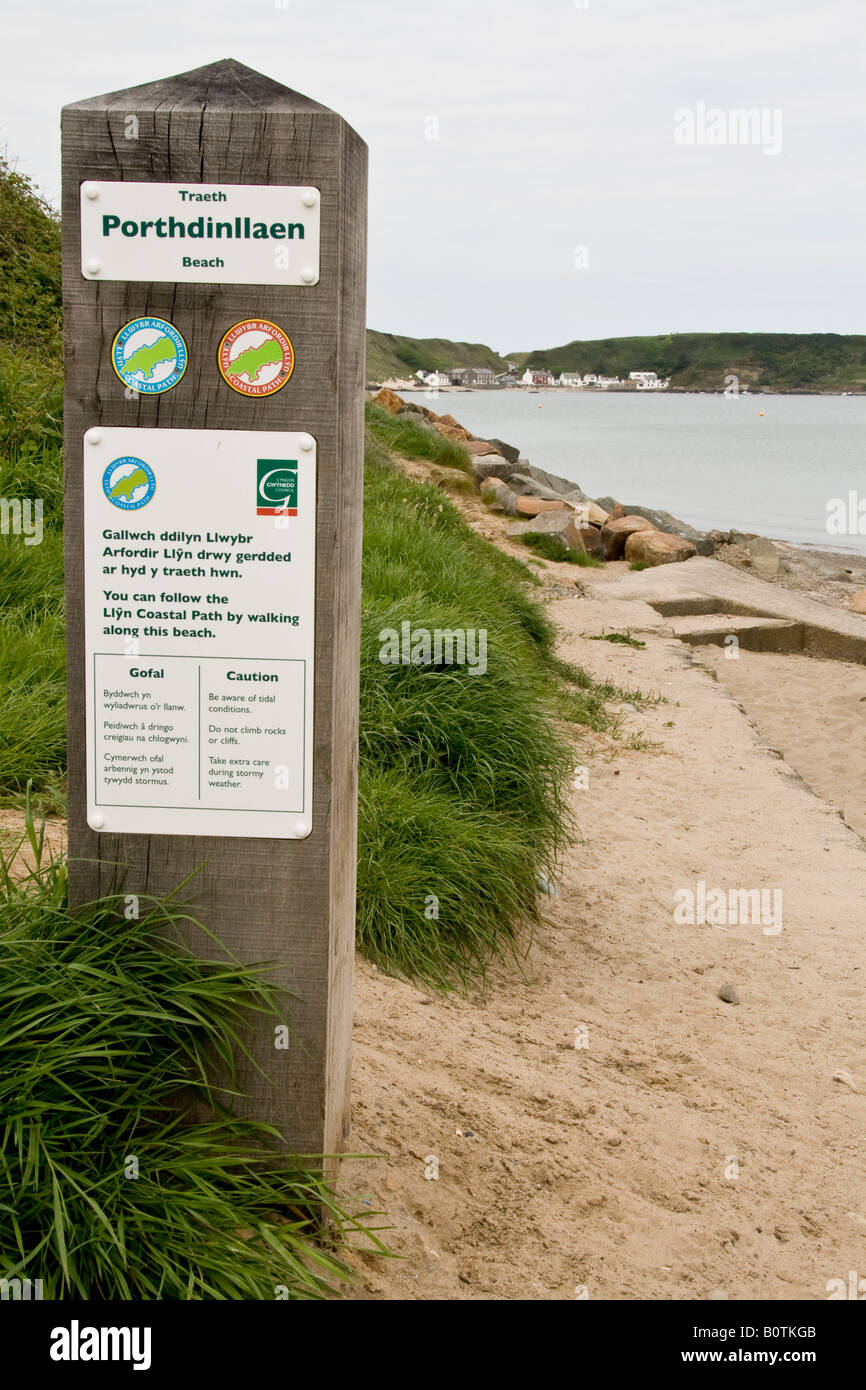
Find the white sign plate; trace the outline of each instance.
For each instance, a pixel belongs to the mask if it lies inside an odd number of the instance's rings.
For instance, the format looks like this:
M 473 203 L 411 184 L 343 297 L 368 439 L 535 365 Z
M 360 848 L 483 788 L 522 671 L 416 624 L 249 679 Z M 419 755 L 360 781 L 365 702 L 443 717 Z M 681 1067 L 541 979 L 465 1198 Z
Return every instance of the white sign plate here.
M 316 445 L 311 435 L 293 432 L 94 428 L 84 436 L 85 612 L 88 824 L 102 832 L 302 838 L 311 832 L 314 644 Z
M 82 275 L 91 280 L 257 284 L 292 286 L 312 286 L 319 281 L 320 195 L 316 188 L 291 186 L 177 184 L 116 181 L 84 182 L 80 190 Z

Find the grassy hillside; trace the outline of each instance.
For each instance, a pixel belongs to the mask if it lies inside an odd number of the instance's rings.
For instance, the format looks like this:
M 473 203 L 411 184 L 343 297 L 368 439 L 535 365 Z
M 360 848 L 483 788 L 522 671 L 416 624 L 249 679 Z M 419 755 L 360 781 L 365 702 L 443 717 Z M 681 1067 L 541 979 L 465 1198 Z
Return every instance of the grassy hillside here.
M 497 372 L 506 371 L 506 361 L 485 345 L 453 342 L 443 339 L 416 339 L 389 334 L 367 329 L 367 380 L 373 382 L 390 378 L 413 376 L 417 370 L 444 370 L 454 367 L 489 366 Z
M 670 377 L 672 388 L 718 391 L 725 389 L 725 376 L 737 375 L 741 387 L 777 391 L 866 391 L 866 335 L 739 333 L 695 333 L 685 334 L 575 341 L 563 346 L 514 355 L 512 359 L 534 367 L 626 377 L 631 370 L 654 370 L 661 377 Z

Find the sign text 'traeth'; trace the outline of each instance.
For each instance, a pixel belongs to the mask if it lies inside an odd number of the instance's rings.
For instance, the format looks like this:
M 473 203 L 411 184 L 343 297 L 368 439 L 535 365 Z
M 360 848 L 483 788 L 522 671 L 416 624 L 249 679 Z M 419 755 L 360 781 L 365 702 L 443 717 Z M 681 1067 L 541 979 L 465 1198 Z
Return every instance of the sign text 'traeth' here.
M 93 280 L 254 284 L 310 286 L 319 283 L 320 195 L 316 188 L 295 186 L 221 185 L 85 181 L 80 190 L 82 275 Z

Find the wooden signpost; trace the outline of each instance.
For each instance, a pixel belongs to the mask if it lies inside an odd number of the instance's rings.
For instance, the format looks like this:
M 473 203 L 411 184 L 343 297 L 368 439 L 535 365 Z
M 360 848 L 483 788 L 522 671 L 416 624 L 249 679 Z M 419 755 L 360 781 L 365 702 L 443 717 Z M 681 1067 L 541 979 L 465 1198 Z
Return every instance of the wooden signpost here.
M 235 61 L 224 61 L 168 79 L 76 103 L 63 111 L 63 267 L 66 359 L 65 444 L 68 632 L 70 889 L 74 903 L 122 888 L 128 895 L 165 895 L 197 870 L 195 911 L 241 960 L 276 962 L 276 978 L 294 992 L 289 1048 L 280 1048 L 272 1022 L 263 1020 L 250 1049 L 268 1079 L 246 1066 L 247 1113 L 276 1125 L 296 1153 L 339 1153 L 348 1130 L 356 862 L 356 796 L 365 333 L 366 145 L 338 115 Z

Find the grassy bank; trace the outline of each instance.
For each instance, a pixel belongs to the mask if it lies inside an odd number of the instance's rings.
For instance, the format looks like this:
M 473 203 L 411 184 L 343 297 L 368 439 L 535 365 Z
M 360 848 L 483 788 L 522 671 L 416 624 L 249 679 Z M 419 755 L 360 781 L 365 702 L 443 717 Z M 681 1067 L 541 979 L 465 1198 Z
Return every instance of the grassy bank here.
M 551 873 L 566 830 L 562 788 L 573 760 L 567 742 L 553 725 L 552 709 L 559 682 L 552 660 L 553 630 L 532 594 L 528 570 L 475 535 L 438 488 L 412 481 L 395 468 L 386 448 L 392 426 L 374 409 L 369 412 L 366 469 L 362 659 L 358 940 L 362 949 L 379 965 L 440 985 L 467 978 L 516 941 L 520 921 L 533 915 L 538 873 Z M 485 633 L 487 669 L 473 671 L 469 665 L 391 664 L 380 660 L 384 634 L 411 630 Z M 419 429 L 414 448 L 438 460 L 437 436 Z

